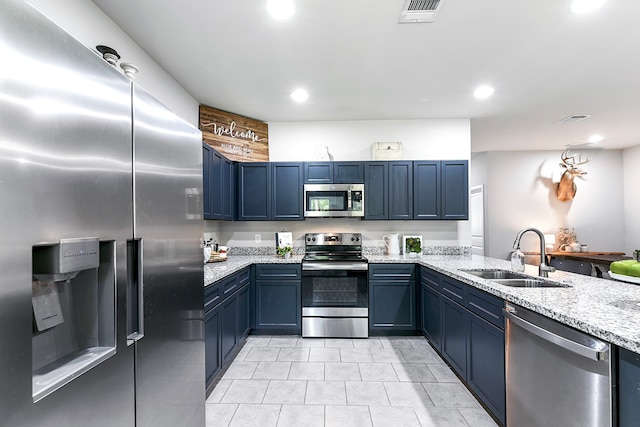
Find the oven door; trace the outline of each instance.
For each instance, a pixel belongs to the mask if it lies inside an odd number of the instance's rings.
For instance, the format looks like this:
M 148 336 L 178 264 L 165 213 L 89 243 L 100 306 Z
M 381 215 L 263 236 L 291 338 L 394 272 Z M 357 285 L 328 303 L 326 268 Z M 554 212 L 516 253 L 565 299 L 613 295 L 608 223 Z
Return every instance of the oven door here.
M 309 308 L 362 308 L 366 310 L 368 306 L 368 285 L 367 281 L 368 267 L 367 263 L 349 263 L 329 262 L 311 264 L 303 264 L 302 279 L 302 308 Z
M 302 280 L 302 337 L 361 338 L 368 338 L 368 263 L 356 263 L 352 266 L 348 263 L 332 262 L 309 264 L 303 263 Z

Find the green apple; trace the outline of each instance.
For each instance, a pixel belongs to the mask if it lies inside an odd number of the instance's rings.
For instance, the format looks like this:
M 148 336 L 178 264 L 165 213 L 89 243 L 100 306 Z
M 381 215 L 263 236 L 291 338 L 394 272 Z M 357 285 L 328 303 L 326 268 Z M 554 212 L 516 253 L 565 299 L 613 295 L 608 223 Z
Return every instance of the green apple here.
M 631 264 L 629 265 L 628 274 L 629 276 L 640 277 L 640 263 L 638 262 L 634 263 L 636 264 Z
M 611 263 L 610 268 L 611 272 L 617 274 L 625 275 L 629 275 L 629 268 L 630 266 L 635 264 L 639 264 L 637 261 L 633 260 L 624 260 L 620 261 L 616 261 Z

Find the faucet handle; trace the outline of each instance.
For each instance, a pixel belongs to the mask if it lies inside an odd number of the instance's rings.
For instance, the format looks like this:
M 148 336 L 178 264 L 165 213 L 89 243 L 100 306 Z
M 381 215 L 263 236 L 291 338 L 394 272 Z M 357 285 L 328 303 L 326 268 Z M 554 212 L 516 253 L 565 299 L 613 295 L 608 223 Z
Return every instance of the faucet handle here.
M 549 266 L 545 264 L 541 264 L 540 266 L 540 270 L 542 271 L 551 272 L 555 272 L 556 270 L 556 268 L 552 266 Z

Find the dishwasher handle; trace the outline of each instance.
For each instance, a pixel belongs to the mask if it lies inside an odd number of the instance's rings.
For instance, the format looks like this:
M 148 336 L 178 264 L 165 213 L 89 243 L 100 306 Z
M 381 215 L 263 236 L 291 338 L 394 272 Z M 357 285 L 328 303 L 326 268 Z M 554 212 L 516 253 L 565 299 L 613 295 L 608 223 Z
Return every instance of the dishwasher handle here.
M 567 350 L 592 360 L 599 361 L 608 360 L 609 356 L 609 349 L 607 345 L 602 342 L 597 340 L 593 340 L 593 346 L 584 345 L 558 335 L 525 320 L 511 312 L 507 310 L 502 309 L 504 316 L 515 324 L 542 339 L 557 345 Z M 603 344 L 605 347 L 603 350 Z

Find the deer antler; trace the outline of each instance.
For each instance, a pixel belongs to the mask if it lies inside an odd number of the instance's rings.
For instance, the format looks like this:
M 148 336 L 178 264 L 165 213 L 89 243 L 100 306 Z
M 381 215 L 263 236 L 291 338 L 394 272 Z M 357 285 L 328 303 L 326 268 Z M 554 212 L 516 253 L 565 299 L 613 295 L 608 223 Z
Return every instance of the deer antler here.
M 577 166 L 588 163 L 591 160 L 588 158 L 583 162 L 580 154 L 576 163 L 575 155 L 569 157 L 569 150 L 564 151 L 561 156 L 562 163 L 559 165 L 566 169 L 580 171 Z

